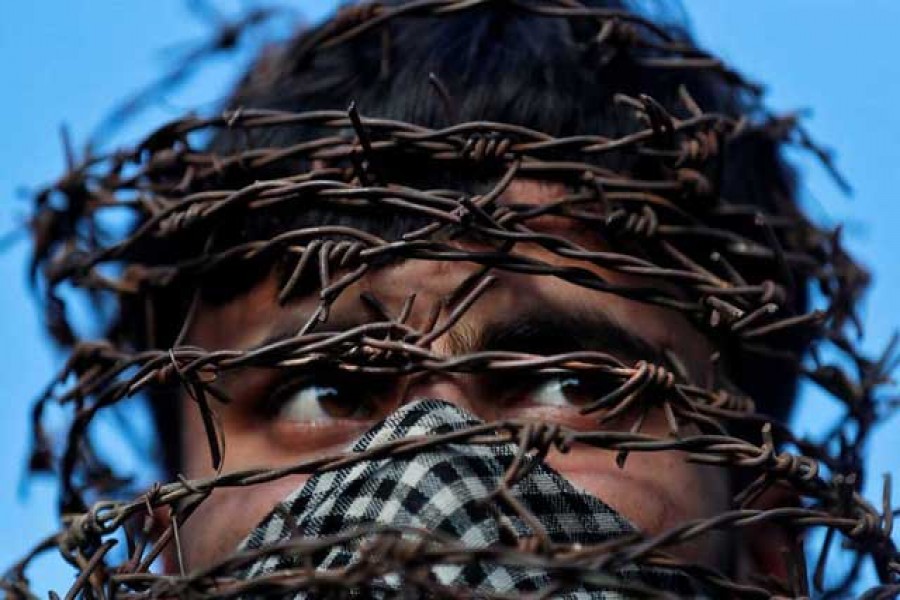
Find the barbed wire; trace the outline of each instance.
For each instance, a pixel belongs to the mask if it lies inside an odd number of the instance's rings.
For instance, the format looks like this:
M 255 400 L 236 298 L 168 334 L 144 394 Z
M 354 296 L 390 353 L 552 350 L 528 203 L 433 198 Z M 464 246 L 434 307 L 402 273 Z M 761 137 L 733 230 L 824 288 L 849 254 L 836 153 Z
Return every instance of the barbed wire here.
M 439 129 L 360 114 L 357 109 L 296 112 L 240 108 L 212 117 L 189 116 L 163 125 L 131 149 L 70 160 L 68 172 L 36 196 L 33 272 L 42 274 L 50 326 L 59 340 L 72 346 L 68 361 L 35 404 L 33 470 L 51 470 L 60 478 L 62 529 L 38 544 L 0 580 L 0 586 L 11 598 L 34 598 L 27 569 L 38 554 L 54 550 L 79 572 L 66 598 L 230 597 L 308 591 L 341 595 L 370 591 L 387 575 L 396 575 L 409 593 L 452 598 L 468 595 L 423 576 L 431 566 L 485 561 L 544 569 L 552 583 L 542 598 L 582 581 L 653 597 L 672 594 L 618 578 L 625 565 L 668 566 L 682 571 L 715 595 L 755 598 L 811 596 L 800 532 L 816 527 L 827 531 L 810 579 L 824 597 L 847 593 L 864 558 L 872 560 L 880 581 L 865 597 L 889 598 L 900 590 L 898 553 L 891 538 L 894 512 L 888 476 L 879 507 L 862 497 L 864 442 L 894 406 L 881 391 L 896 363 L 895 343 L 874 360 L 861 353 L 847 329 L 869 277 L 844 250 L 838 233 L 821 229 L 799 214 L 774 214 L 724 198 L 711 171 L 731 141 L 750 133 L 812 149 L 831 172 L 835 167 L 792 116 L 755 118 L 705 112 L 684 88 L 680 89 L 680 117 L 649 96 L 616 95 L 618 107 L 634 116 L 635 128 L 623 136 L 584 135 L 557 137 L 519 125 L 486 121 L 461 122 Z M 537 536 L 516 546 L 473 548 L 433 532 L 376 525 L 329 538 L 299 538 L 231 556 L 199 572 L 162 575 L 150 569 L 162 553 L 179 544 L 179 528 L 215 489 L 258 485 L 291 475 L 327 472 L 377 458 L 398 458 L 450 444 L 492 446 L 515 443 L 518 451 L 495 496 L 506 495 L 532 462 L 578 443 L 614 452 L 620 465 L 634 452 L 684 451 L 686 460 L 742 473 L 747 482 L 734 496 L 732 509 L 709 518 L 691 520 L 657 535 L 634 534 L 594 546 L 557 544 Z M 224 445 L 215 406 L 231 401 L 219 382 L 229 373 L 253 367 L 310 372 L 323 368 L 360 374 L 406 376 L 421 373 L 581 373 L 606 377 L 611 391 L 582 407 L 583 414 L 597 414 L 598 430 L 582 431 L 558 425 L 506 420 L 474 426 L 461 432 L 397 440 L 360 452 L 336 453 L 282 467 L 222 472 Z M 721 364 L 718 388 L 696 386 L 677 360 L 628 362 L 599 351 L 547 355 L 483 350 L 449 357 L 432 348 L 498 280 L 498 272 L 544 277 L 678 311 L 721 346 L 785 363 L 836 399 L 857 427 L 837 429 L 818 443 L 796 435 L 785 425 L 757 411 L 754 401 L 729 384 Z M 588 8 L 572 1 L 423 0 L 392 6 L 369 3 L 347 8 L 302 38 L 298 57 L 349 42 L 403 17 L 445 17 L 489 6 L 541 17 L 591 23 L 597 30 L 591 44 L 630 52 L 646 68 L 704 70 L 751 94 L 760 92 L 716 58 L 672 38 L 663 28 L 626 10 Z M 137 492 L 93 448 L 91 427 L 98 415 L 128 398 L 177 384 L 203 417 L 215 476 L 190 481 L 184 477 Z M 280 304 L 307 293 L 309 278 L 317 279 L 317 307 L 295 336 L 247 350 L 208 350 L 183 343 L 200 305 L 201 283 L 217 272 L 253 269 L 260 262 L 286 265 L 279 289 Z M 338 333 L 317 331 L 335 301 L 380 265 L 409 260 L 469 263 L 477 269 L 422 328 L 410 324 L 414 296 L 396 313 Z M 670 549 L 718 530 L 733 530 L 769 522 L 782 524 L 797 532 L 786 580 L 735 581 L 720 571 L 676 559 Z M 149 343 L 142 349 L 118 340 L 80 341 L 68 323 L 59 290 L 64 285 L 146 306 Z M 259 213 L 313 207 L 346 212 L 365 210 L 411 217 L 417 224 L 394 240 L 346 224 L 288 228 L 272 236 L 221 243 L 222 229 Z M 434 166 L 494 172 L 492 187 L 480 195 L 452 189 L 422 189 L 389 179 L 381 167 L 397 156 L 416 158 Z M 349 543 L 366 544 L 361 562 L 329 571 L 306 566 L 239 581 L 234 574 L 262 556 L 291 556 L 307 566 L 322 549 Z M 250 144 L 225 154 L 203 142 L 222 130 L 246 134 L 301 125 L 315 127 L 321 136 L 285 147 Z M 192 298 L 174 343 L 164 348 L 151 342 L 155 294 L 181 287 Z M 567 194 L 537 206 L 499 202 L 516 178 L 547 179 L 564 184 Z M 613 247 L 602 252 L 531 225 L 544 217 L 559 217 L 589 227 Z M 664 176 L 646 179 L 602 165 L 609 154 L 656 160 Z M 826 571 L 836 536 L 857 557 L 847 576 L 824 592 Z M 57 457 L 43 418 L 50 404 L 72 408 L 62 453 Z M 822 307 L 799 315 L 792 308 L 799 273 L 820 289 Z M 799 496 L 798 506 L 758 509 L 754 504 L 768 489 L 781 486 Z M 137 226 L 118 238 L 103 234 L 106 214 L 129 213 Z M 664 437 L 641 433 L 644 417 L 660 406 L 669 429 Z M 195 254 L 176 256 L 162 250 L 186 236 L 203 242 Z M 613 283 L 586 265 L 649 281 L 657 285 Z M 811 341 L 812 361 L 784 348 L 787 338 Z M 844 354 L 854 370 L 822 361 L 825 349 Z M 563 261 L 542 260 L 515 249 L 525 244 Z M 174 517 L 161 534 L 154 514 L 167 507 Z M 604 426 L 617 417 L 636 415 L 623 432 Z M 739 267 L 749 262 L 770 276 L 756 281 Z M 246 183 L 229 189 L 220 183 L 237 174 Z M 115 546 L 127 546 L 121 562 L 112 561 Z M 458 243 L 462 239 L 479 239 L 479 250 Z M 269 177 L 273 167 L 289 175 Z

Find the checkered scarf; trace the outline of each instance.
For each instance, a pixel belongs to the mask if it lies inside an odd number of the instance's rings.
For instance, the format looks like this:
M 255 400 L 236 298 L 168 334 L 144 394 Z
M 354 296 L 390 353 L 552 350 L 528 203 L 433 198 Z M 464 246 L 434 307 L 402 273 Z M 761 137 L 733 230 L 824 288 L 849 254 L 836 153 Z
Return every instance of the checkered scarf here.
M 352 577 L 352 566 L 377 559 L 382 575 L 362 580 L 354 592 L 357 597 L 396 597 L 420 597 L 387 566 L 388 556 L 372 556 L 372 534 L 340 537 L 352 531 L 371 531 L 378 526 L 389 526 L 398 538 L 409 537 L 415 530 L 466 549 L 516 548 L 516 541 L 533 535 L 533 530 L 516 512 L 492 496 L 517 452 L 515 443 L 496 445 L 445 444 L 406 456 L 370 460 L 329 472 L 315 474 L 277 506 L 241 544 L 241 550 L 254 550 L 299 537 L 312 540 L 339 536 L 316 556 L 312 566 L 319 570 L 351 569 L 342 572 Z M 520 597 L 525 594 L 566 598 L 622 598 L 628 596 L 615 581 L 688 595 L 692 588 L 683 575 L 652 569 L 630 567 L 589 578 L 570 572 L 568 582 L 560 587 L 560 572 L 554 575 L 526 563 L 510 564 L 500 555 L 487 554 L 477 558 L 425 566 L 425 576 L 440 589 L 480 597 Z M 554 544 L 597 544 L 635 531 L 635 527 L 600 500 L 578 489 L 543 463 L 538 463 L 510 489 L 518 502 L 537 519 Z M 442 400 L 421 400 L 399 408 L 355 442 L 351 450 L 359 452 L 403 437 L 445 434 L 482 423 L 468 413 Z M 255 578 L 281 570 L 310 566 L 281 553 L 261 557 L 241 574 Z M 292 598 L 322 597 L 316 591 L 299 593 Z

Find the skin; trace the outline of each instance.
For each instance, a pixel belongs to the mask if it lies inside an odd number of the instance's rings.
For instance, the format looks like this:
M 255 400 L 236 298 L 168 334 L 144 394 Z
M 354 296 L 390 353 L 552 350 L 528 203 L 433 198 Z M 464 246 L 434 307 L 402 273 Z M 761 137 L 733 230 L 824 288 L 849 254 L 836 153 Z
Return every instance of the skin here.
M 223 376 L 219 383 L 234 400 L 229 405 L 215 404 L 226 442 L 223 472 L 254 467 L 275 467 L 341 451 L 379 419 L 404 402 L 423 397 L 441 397 L 487 420 L 514 418 L 557 422 L 578 429 L 597 429 L 597 415 L 582 415 L 558 393 L 547 403 L 547 387 L 521 387 L 500 403 L 490 382 L 473 374 L 409 378 L 393 382 L 369 396 L 369 414 L 301 420 L 283 406 L 280 410 L 267 404 L 277 383 L 277 373 L 264 369 L 248 369 Z M 600 498 L 648 534 L 659 533 L 688 520 L 708 517 L 731 508 L 727 471 L 686 462 L 681 452 L 631 453 L 623 469 L 615 464 L 615 452 L 577 445 L 567 454 L 552 452 L 546 461 L 575 485 Z M 487 324 L 536 306 L 559 311 L 597 311 L 658 350 L 671 350 L 686 367 L 694 384 L 711 386 L 713 373 L 709 358 L 713 351 L 707 339 L 677 312 L 580 287 L 555 278 L 496 272 L 498 280 L 451 331 L 434 341 L 431 350 L 442 355 L 454 355 L 465 340 L 475 339 Z M 291 476 L 264 484 L 216 490 L 182 527 L 182 558 L 188 569 L 202 568 L 226 557 L 275 505 L 302 484 L 306 476 Z M 189 332 L 188 343 L 209 349 L 250 349 L 275 332 L 302 326 L 318 303 L 315 294 L 279 306 L 277 281 L 272 277 L 225 305 L 202 307 Z M 477 266 L 465 263 L 410 261 L 373 271 L 341 295 L 330 312 L 329 322 L 374 320 L 358 297 L 365 291 L 378 298 L 391 314 L 397 314 L 410 292 L 417 295 L 409 321 L 415 327 L 423 326 L 434 304 L 448 297 Z M 749 534 L 711 534 L 671 550 L 677 557 L 718 568 L 783 574 L 776 548 L 784 535 L 773 528 L 761 528 Z M 214 475 L 202 422 L 194 404 L 186 401 L 183 405 L 183 473 L 190 478 Z M 565 236 L 591 249 L 604 249 L 604 240 L 561 217 L 543 217 L 528 224 L 532 229 Z M 565 192 L 552 184 L 523 180 L 513 183 L 500 201 L 539 205 Z M 564 259 L 534 246 L 519 244 L 516 252 L 551 263 L 575 265 L 593 271 L 614 284 L 649 283 L 575 260 Z M 662 411 L 650 411 L 641 432 L 661 437 L 669 435 Z M 603 427 L 628 430 L 635 417 L 628 415 Z M 317 396 L 287 396 L 294 406 Z M 360 385 L 361 397 L 373 388 Z M 767 541 L 761 546 L 754 541 L 758 535 Z M 697 433 L 687 425 L 684 434 Z

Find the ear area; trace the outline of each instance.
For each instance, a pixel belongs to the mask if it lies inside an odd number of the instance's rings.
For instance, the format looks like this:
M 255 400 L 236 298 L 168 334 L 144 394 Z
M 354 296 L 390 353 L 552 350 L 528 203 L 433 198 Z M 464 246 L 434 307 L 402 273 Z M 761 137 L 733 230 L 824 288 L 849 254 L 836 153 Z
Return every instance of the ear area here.
M 778 580 L 789 588 L 795 587 L 799 578 L 806 579 L 804 544 L 804 534 L 775 520 L 767 520 L 761 523 L 746 527 L 742 529 L 736 574 L 738 581 Z M 799 498 L 796 493 L 780 481 L 773 485 L 747 508 L 757 510 L 771 510 L 781 508 L 794 508 L 802 506 Z
M 185 570 L 181 547 L 182 527 L 185 514 L 189 515 L 191 511 L 178 513 L 169 505 L 155 506 L 144 518 L 144 524 L 141 534 L 147 549 L 143 552 L 142 561 L 149 560 L 160 565 L 164 574 L 183 574 Z
M 128 547 L 127 551 L 130 558 L 129 564 L 136 570 L 144 566 L 148 567 L 155 565 L 161 566 L 163 574 L 173 574 L 178 572 L 178 566 L 172 548 L 172 538 L 173 534 L 171 530 L 172 520 L 169 507 L 165 506 L 152 507 L 148 502 L 147 510 L 131 516 L 125 524 Z

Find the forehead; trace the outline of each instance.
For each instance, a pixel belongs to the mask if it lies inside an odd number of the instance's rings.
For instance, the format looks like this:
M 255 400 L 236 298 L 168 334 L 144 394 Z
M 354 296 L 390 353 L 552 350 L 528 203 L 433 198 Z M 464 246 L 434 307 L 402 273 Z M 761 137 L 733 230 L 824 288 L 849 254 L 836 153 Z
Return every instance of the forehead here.
M 694 375 L 704 379 L 711 348 L 704 336 L 676 311 L 574 283 L 553 275 L 490 269 L 495 282 L 482 293 L 453 328 L 434 342 L 433 351 L 451 354 L 455 337 L 476 336 L 494 322 L 524 314 L 586 315 L 599 316 L 658 350 L 669 349 L 682 357 Z M 385 319 L 382 310 L 392 317 L 402 313 L 404 305 L 411 302 L 407 324 L 416 329 L 427 327 L 430 320 L 448 316 L 450 300 L 484 271 L 474 262 L 429 259 L 409 259 L 371 270 L 343 292 L 330 305 L 328 318 L 333 328 Z M 208 349 L 256 347 L 280 332 L 298 331 L 321 303 L 317 290 L 300 296 L 283 305 L 277 301 L 281 283 L 274 275 L 225 305 L 204 307 L 198 314 L 191 332 L 191 341 Z M 679 291 L 672 284 L 648 277 L 628 274 L 601 267 L 589 261 L 560 255 L 544 246 L 526 241 L 515 245 L 515 252 L 536 264 L 585 270 L 610 284 L 638 288 L 663 288 L 671 293 Z M 564 239 L 590 251 L 615 251 L 614 246 L 577 220 L 554 214 L 528 219 L 527 226 L 530 231 Z M 521 207 L 549 206 L 570 192 L 559 183 L 522 179 L 511 180 L 497 204 Z M 479 243 L 453 242 L 459 249 L 475 251 L 483 249 Z M 381 307 L 374 312 L 371 299 Z

